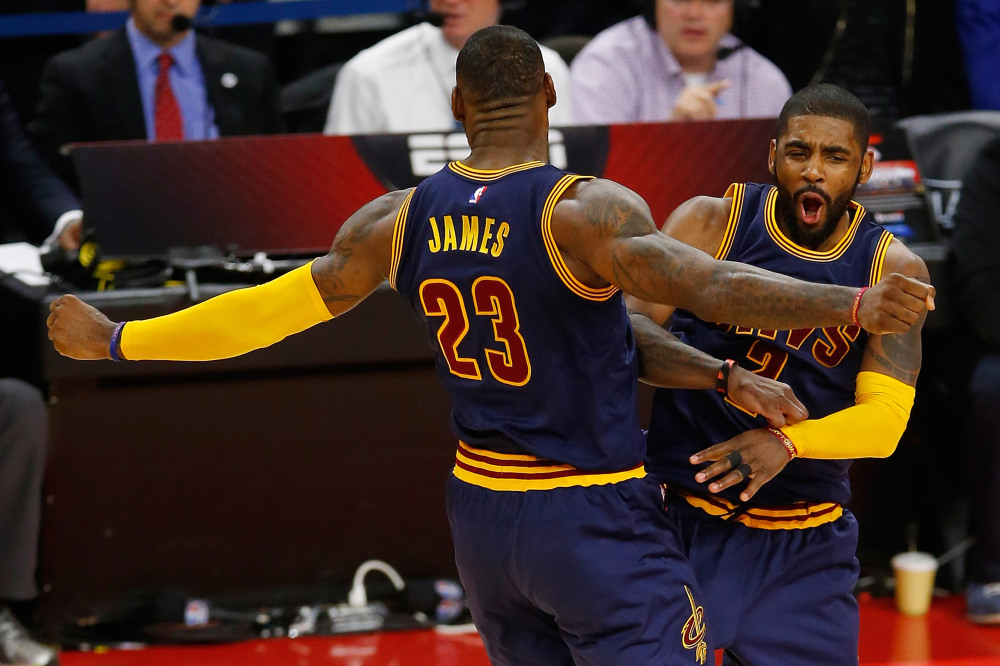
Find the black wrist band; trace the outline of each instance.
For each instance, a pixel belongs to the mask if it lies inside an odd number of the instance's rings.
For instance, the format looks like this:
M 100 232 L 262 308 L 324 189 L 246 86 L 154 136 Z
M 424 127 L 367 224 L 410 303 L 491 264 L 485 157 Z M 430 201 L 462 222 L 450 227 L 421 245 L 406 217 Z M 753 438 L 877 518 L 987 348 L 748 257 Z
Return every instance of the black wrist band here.
M 721 394 L 728 397 L 728 385 L 730 373 L 732 368 L 735 364 L 735 361 L 731 359 L 727 359 L 723 364 L 720 369 L 717 377 L 716 390 Z

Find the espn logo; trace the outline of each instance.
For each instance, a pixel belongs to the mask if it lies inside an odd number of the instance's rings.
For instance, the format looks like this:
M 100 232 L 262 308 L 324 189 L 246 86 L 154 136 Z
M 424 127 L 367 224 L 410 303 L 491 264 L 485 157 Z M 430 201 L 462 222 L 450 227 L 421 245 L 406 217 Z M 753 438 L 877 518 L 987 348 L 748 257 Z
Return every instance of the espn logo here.
M 446 134 L 414 134 L 407 137 L 411 169 L 414 176 L 424 178 L 434 174 L 443 168 L 450 162 L 468 157 L 469 147 L 465 134 L 460 132 Z M 549 146 L 549 163 L 560 169 L 566 169 L 568 165 L 564 136 L 558 129 L 550 129 L 548 134 Z

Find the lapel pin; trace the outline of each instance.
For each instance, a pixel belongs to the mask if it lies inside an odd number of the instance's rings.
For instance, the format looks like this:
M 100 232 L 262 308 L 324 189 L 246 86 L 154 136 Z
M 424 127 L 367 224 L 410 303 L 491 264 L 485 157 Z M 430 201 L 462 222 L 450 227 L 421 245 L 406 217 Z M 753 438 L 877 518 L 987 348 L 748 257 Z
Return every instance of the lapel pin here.
M 225 88 L 230 89 L 235 87 L 238 82 L 238 78 L 233 72 L 228 72 L 223 74 L 221 78 L 221 85 Z

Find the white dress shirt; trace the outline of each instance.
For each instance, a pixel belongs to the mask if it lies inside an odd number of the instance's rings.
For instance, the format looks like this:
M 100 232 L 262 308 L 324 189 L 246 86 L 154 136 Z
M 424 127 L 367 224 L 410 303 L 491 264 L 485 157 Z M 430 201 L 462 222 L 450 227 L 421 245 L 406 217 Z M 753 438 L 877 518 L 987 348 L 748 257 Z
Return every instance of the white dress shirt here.
M 404 133 L 430 131 L 457 131 L 459 127 L 451 113 L 451 94 L 456 78 L 456 62 L 458 51 L 445 40 L 440 29 L 427 23 L 421 23 L 393 35 L 362 51 L 345 63 L 338 74 L 324 130 L 326 134 Z M 555 51 L 541 45 L 546 71 L 552 76 L 557 94 L 557 104 L 550 110 L 549 117 L 551 126 L 570 126 L 572 119 L 569 68 Z

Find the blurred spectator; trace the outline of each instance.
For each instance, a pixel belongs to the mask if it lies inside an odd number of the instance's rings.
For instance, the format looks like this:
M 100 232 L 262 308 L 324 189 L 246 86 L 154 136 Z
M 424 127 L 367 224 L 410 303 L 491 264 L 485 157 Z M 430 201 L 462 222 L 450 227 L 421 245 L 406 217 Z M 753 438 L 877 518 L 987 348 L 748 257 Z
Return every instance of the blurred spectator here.
M 450 131 L 459 128 L 451 113 L 451 95 L 455 82 L 456 59 L 460 48 L 476 30 L 499 23 L 503 8 L 499 0 L 429 0 L 430 16 L 424 21 L 383 40 L 347 61 L 337 76 L 324 133 L 331 134 L 399 133 L 426 131 Z M 567 126 L 572 120 L 569 69 L 557 53 L 541 46 L 546 71 L 552 76 L 557 94 L 557 104 L 548 112 L 552 126 Z
M 35 577 L 40 522 L 42 477 L 44 472 L 47 423 L 44 398 L 37 389 L 19 380 L 0 377 L 0 664 L 56 664 L 57 658 L 55 651 L 32 640 L 21 624 L 30 620 L 38 595 Z M 17 208 L 21 214 L 13 217 L 24 237 L 36 243 L 47 237 L 58 219 L 63 229 L 71 228 L 62 234 L 66 247 L 79 246 L 80 206 L 72 192 L 60 182 L 34 150 L 21 127 L 8 95 L 0 81 L 0 187 L 5 208 Z
M 86 11 L 91 12 L 108 12 L 127 11 L 129 8 L 129 0 L 86 0 Z
M 10 229 L 0 226 L 0 242 L 22 239 L 35 244 L 51 244 L 57 241 L 67 249 L 74 249 L 79 246 L 82 213 L 79 201 L 66 185 L 58 179 L 37 153 L 20 125 L 17 114 L 0 79 L 0 187 L 2 191 L 3 210 L 0 216 L 0 223 L 5 223 Z
M 977 515 L 973 530 L 977 540 L 972 553 L 967 599 L 967 615 L 973 622 L 1000 624 L 1000 289 L 1000 224 L 996 215 L 1000 207 L 1000 136 L 982 150 L 964 179 L 961 197 L 953 219 L 954 284 L 957 308 L 980 342 L 982 352 L 975 363 L 969 386 L 968 412 L 965 416 L 966 439 L 970 449 L 973 508 Z
M 254 23 L 256 24 L 232 25 L 221 27 L 200 27 L 205 34 L 231 43 L 248 47 L 266 54 L 270 57 L 273 48 L 274 36 L 274 25 L 270 23 Z M 86 0 L 86 11 L 91 12 L 116 12 L 129 10 L 130 0 Z M 213 5 L 219 5 L 246 2 L 255 2 L 259 0 L 214 0 Z M 208 10 L 210 16 L 213 10 Z
M 27 664 L 40 666 L 59 663 L 55 650 L 33 641 L 26 632 L 22 623 L 30 620 L 38 595 L 35 578 L 41 507 L 41 486 L 45 463 L 45 447 L 47 435 L 47 418 L 44 399 L 38 389 L 20 380 L 0 377 L 0 664 Z
M 85 0 L 86 11 L 99 13 L 106 12 L 113 12 L 128 11 L 130 0 Z M 95 33 L 95 37 L 104 37 L 109 36 L 115 32 L 114 28 Z
M 43 73 L 38 111 L 29 127 L 44 155 L 68 181 L 75 180 L 64 147 L 71 142 L 140 139 L 211 139 L 219 136 L 274 133 L 282 130 L 277 83 L 269 60 L 258 52 L 193 34 L 190 20 L 197 11 L 201 0 L 129 0 L 130 17 L 123 29 L 52 58 Z
M 1000 40 L 1000 4 L 994 0 L 956 0 L 956 25 L 965 59 L 973 108 L 1000 110 Z
M 572 64 L 575 118 L 580 123 L 599 124 L 721 118 L 776 117 L 792 92 L 787 80 L 776 66 L 729 33 L 734 17 L 734 0 L 645 0 L 643 15 L 622 22 L 600 33 L 577 55 Z

